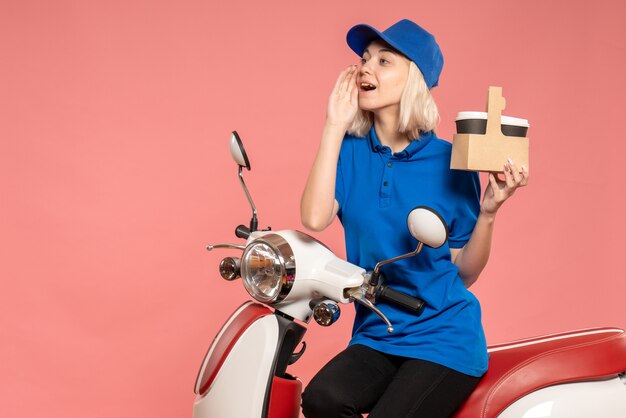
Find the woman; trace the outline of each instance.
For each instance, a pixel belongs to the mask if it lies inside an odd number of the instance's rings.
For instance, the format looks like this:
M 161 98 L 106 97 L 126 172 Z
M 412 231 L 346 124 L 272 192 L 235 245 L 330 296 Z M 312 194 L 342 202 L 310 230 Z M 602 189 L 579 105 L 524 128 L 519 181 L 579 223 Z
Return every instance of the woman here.
M 491 175 L 481 203 L 478 174 L 449 169 L 451 144 L 436 137 L 434 130 L 440 116 L 429 90 L 437 85 L 443 64 L 442 54 L 433 36 L 412 21 L 402 20 L 382 33 L 367 25 L 356 25 L 347 34 L 348 45 L 362 58 L 360 66 L 352 65 L 341 73 L 330 96 L 321 143 L 302 197 L 301 208 L 302 222 L 308 229 L 323 231 L 338 215 L 344 227 L 348 261 L 370 270 L 379 261 L 412 251 L 416 245 L 405 225 L 407 213 L 419 204 L 433 207 L 442 215 L 449 227 L 449 241 L 439 249 L 426 248 L 417 256 L 385 266 L 384 273 L 389 286 L 423 299 L 427 305 L 419 317 L 394 305 L 382 302 L 378 306 L 392 322 L 395 332 L 389 335 L 383 322 L 369 311 L 358 306 L 352 337 L 348 348 L 331 360 L 313 379 L 303 394 L 303 412 L 306 417 L 360 417 L 363 412 L 371 417 L 449 417 L 470 394 L 487 368 L 487 355 L 479 303 L 467 289 L 478 277 L 488 261 L 495 215 L 503 202 L 528 181 L 528 170 L 521 166 L 521 173 L 511 160 L 503 167 L 504 180 Z

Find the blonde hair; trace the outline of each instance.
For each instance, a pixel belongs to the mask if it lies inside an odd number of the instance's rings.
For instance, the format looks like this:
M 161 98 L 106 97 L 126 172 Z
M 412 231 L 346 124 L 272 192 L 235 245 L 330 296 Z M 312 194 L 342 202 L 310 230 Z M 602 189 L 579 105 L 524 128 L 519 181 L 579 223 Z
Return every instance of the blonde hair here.
M 412 60 L 409 64 L 409 69 L 407 81 L 400 100 L 400 112 L 398 124 L 398 132 L 405 134 L 411 139 L 418 139 L 421 132 L 425 132 L 434 131 L 438 123 L 440 118 L 437 106 L 428 88 L 421 72 Z M 359 137 L 365 136 L 369 131 L 374 120 L 374 116 L 372 112 L 359 109 L 347 132 L 352 135 Z

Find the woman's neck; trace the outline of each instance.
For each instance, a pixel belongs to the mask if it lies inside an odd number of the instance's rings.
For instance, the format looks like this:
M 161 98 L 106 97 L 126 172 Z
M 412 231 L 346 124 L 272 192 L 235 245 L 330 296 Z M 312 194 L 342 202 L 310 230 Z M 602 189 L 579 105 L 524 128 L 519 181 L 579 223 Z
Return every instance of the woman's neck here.
M 399 111 L 393 111 L 389 112 L 376 112 L 374 119 L 374 126 L 376 133 L 381 144 L 390 148 L 393 153 L 400 152 L 409 145 L 410 141 L 405 134 L 398 132 Z

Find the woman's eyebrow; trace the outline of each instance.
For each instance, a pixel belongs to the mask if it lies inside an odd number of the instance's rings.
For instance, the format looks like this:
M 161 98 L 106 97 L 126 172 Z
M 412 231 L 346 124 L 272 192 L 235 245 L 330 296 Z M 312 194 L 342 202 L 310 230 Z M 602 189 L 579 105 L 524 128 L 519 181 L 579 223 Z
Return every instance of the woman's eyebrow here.
M 395 55 L 398 55 L 398 52 L 392 49 L 386 48 L 381 48 L 377 51 L 380 52 L 387 52 L 391 53 Z M 364 56 L 366 53 L 371 55 L 371 54 L 367 48 L 366 48 L 363 53 Z

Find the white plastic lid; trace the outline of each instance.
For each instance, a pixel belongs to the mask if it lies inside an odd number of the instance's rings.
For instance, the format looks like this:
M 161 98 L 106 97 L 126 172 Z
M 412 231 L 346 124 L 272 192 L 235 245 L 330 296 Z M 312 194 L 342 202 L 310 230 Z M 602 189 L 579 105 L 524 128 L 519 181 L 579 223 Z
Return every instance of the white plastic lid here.
M 455 120 L 455 121 L 473 119 L 480 119 L 487 120 L 487 112 L 481 112 L 467 111 L 465 112 L 459 112 Z M 506 116 L 502 114 L 501 119 L 501 123 L 507 125 L 526 127 L 528 128 L 530 126 L 528 120 L 524 119 Z

